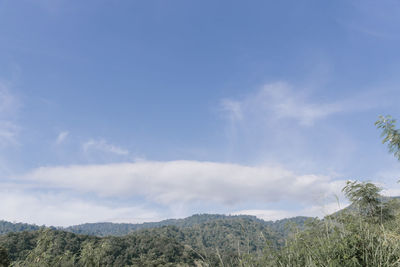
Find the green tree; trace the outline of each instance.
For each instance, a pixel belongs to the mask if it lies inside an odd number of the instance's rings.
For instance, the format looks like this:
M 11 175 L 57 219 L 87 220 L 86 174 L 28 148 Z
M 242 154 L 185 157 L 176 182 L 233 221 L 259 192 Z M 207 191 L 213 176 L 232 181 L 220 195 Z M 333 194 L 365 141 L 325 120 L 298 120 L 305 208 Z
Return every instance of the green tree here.
M 10 265 L 10 260 L 8 256 L 7 250 L 4 247 L 0 246 L 0 266 L 2 267 L 6 267 Z
M 345 186 L 342 190 L 345 194 L 348 199 L 358 208 L 359 213 L 367 219 L 377 222 L 381 222 L 389 220 L 393 218 L 392 212 L 390 208 L 390 202 L 384 202 L 383 198 L 380 194 L 382 189 L 374 184 L 370 182 L 347 181 Z
M 395 157 L 399 160 L 400 160 L 400 131 L 399 129 L 395 129 L 396 120 L 394 119 L 390 116 L 379 116 L 379 118 L 375 123 L 378 129 L 382 129 L 381 137 L 383 138 L 382 143 L 387 143 L 388 145 L 389 151 L 394 154 Z

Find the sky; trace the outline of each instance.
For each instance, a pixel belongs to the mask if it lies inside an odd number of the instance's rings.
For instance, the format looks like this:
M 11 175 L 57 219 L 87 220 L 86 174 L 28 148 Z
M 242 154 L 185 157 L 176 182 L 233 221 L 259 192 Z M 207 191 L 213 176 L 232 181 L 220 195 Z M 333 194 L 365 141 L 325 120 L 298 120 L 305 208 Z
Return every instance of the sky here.
M 0 200 L 0 220 L 62 226 L 91 222 L 125 222 L 138 223 L 173 218 L 181 218 L 200 213 L 247 214 L 270 220 L 301 215 L 322 217 L 347 205 L 341 190 L 347 180 L 373 181 L 383 187 L 385 195 L 400 195 L 400 163 L 387 151 L 374 124 L 380 114 L 400 118 L 400 1 L 345 0 L 331 1 L 238 1 L 148 0 L 144 1 L 106 0 L 71 1 L 63 0 L 0 0 Z

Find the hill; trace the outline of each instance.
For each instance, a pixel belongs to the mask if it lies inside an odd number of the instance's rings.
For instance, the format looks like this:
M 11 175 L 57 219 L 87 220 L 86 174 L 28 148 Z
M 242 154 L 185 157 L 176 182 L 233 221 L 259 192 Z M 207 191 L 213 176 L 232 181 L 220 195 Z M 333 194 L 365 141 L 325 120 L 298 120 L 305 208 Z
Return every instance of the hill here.
M 31 224 L 21 223 L 12 223 L 7 221 L 1 220 L 0 223 L 0 235 L 3 234 L 5 234 L 11 232 L 31 231 L 39 230 L 40 228 L 40 226 L 35 225 Z
M 166 226 L 175 226 L 181 228 L 186 228 L 214 221 L 221 220 L 233 221 L 237 220 L 246 219 L 250 220 L 263 226 L 266 226 L 277 232 L 285 232 L 285 226 L 289 223 L 294 223 L 301 228 L 310 217 L 301 216 L 274 221 L 265 221 L 254 216 L 246 215 L 237 215 L 233 216 L 229 215 L 209 214 L 197 214 L 186 218 L 180 219 L 170 219 L 157 222 L 151 222 L 139 224 L 121 223 L 111 223 L 107 222 L 97 223 L 89 223 L 62 228 L 59 229 L 79 234 L 83 234 L 99 236 L 107 236 L 111 235 L 116 236 L 122 236 L 137 230 L 156 228 Z
M 183 219 L 173 219 L 154 223 L 136 224 L 115 224 L 109 223 L 87 224 L 60 229 L 25 225 L 14 230 L 26 230 L 10 232 L 0 236 L 0 247 L 4 247 L 9 253 L 9 257 L 15 266 L 35 266 L 33 262 L 37 262 L 38 266 L 85 266 L 85 264 L 89 266 L 129 266 L 218 266 L 221 261 L 230 266 L 237 266 L 240 256 L 248 254 L 261 255 L 266 245 L 277 248 L 282 247 L 285 239 L 290 231 L 285 225 L 292 223 L 303 227 L 307 217 L 299 217 L 272 222 L 266 222 L 253 216 L 235 216 L 200 214 Z M 71 230 L 82 232 L 86 231 L 91 234 L 80 234 L 72 233 Z M 123 234 L 128 230 L 130 234 Z

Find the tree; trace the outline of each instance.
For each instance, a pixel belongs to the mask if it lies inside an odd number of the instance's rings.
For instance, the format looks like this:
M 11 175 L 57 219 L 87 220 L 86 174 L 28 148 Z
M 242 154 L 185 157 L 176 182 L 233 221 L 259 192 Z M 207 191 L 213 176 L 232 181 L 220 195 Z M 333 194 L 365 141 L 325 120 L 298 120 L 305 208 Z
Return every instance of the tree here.
M 8 256 L 7 250 L 4 247 L 0 246 L 0 266 L 2 267 L 6 267 L 10 265 L 10 260 Z
M 345 194 L 348 199 L 358 208 L 359 213 L 367 219 L 376 222 L 382 222 L 394 218 L 388 202 L 383 202 L 383 197 L 379 194 L 382 189 L 374 184 L 369 182 L 347 181 L 345 186 L 342 190 Z
M 399 129 L 395 129 L 396 120 L 394 119 L 390 116 L 379 116 L 379 118 L 375 123 L 378 129 L 382 129 L 381 137 L 383 137 L 383 139 L 382 143 L 387 143 L 388 145 L 389 151 L 394 154 L 395 157 L 399 160 L 400 160 L 400 131 Z

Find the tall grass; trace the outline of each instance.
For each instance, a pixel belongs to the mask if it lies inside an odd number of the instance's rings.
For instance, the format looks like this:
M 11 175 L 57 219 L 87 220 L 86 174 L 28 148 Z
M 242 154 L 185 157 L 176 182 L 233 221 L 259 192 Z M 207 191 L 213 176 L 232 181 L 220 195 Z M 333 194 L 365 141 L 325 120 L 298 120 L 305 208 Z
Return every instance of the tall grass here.
M 256 257 L 249 255 L 241 259 L 241 266 L 258 266 L 305 267 L 324 266 L 328 267 L 345 266 L 353 267 L 360 266 L 382 267 L 393 266 L 400 266 L 400 220 L 394 220 L 385 224 L 380 224 L 372 223 L 362 217 L 347 214 L 339 217 L 333 218 L 328 217 L 322 221 L 316 220 L 308 224 L 305 230 L 301 231 L 298 230 L 293 232 L 286 242 L 285 246 L 279 250 L 267 248 L 262 257 Z

